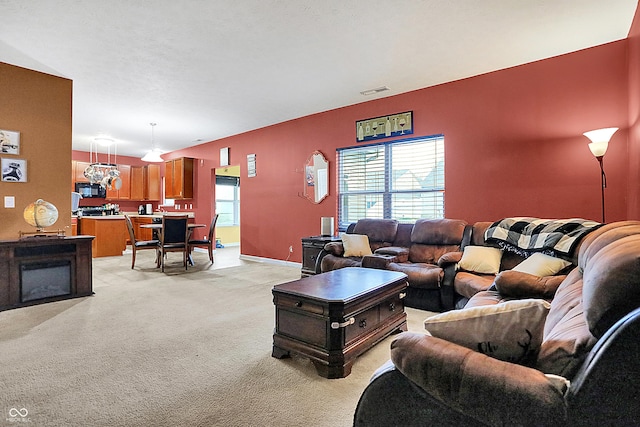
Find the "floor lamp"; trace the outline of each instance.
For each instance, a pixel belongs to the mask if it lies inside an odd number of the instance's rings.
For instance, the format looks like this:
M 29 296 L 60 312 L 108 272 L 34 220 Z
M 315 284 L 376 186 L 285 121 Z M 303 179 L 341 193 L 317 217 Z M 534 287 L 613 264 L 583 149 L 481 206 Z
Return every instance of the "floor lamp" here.
M 603 166 L 603 158 L 607 150 L 609 142 L 612 136 L 619 128 L 604 128 L 586 132 L 582 134 L 592 141 L 589 145 L 589 148 L 598 161 L 600 166 L 601 174 L 601 189 L 602 211 L 602 223 L 605 223 L 605 198 L 604 191 L 606 187 L 606 177 Z

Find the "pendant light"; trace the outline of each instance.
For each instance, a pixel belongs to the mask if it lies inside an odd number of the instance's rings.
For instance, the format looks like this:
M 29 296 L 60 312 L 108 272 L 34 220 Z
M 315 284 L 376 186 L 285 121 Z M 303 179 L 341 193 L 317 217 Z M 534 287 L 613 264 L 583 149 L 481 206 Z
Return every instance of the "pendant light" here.
M 142 161 L 149 162 L 162 162 L 164 161 L 160 155 L 163 152 L 160 150 L 155 148 L 154 132 L 154 128 L 156 125 L 156 123 L 150 123 L 151 127 L 151 145 L 152 149 L 145 154 L 141 159 Z

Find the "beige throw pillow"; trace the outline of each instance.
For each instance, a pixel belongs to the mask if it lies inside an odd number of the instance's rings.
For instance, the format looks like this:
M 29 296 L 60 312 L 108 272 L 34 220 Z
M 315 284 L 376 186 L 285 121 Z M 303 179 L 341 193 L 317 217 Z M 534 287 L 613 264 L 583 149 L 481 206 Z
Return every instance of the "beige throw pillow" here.
M 486 274 L 494 274 L 498 273 L 502 256 L 502 251 L 497 248 L 478 246 L 468 246 L 464 248 L 463 255 L 457 266 L 461 269 L 467 271 Z
M 547 301 L 540 299 L 524 299 L 500 303 L 496 305 L 475 307 L 466 309 L 454 310 L 430 317 L 424 321 L 425 329 L 432 335 L 488 355 L 497 359 L 522 364 L 533 364 L 542 342 L 545 321 L 550 305 Z
M 344 257 L 361 257 L 367 255 L 371 255 L 372 253 L 369 243 L 368 235 L 348 234 L 343 234 L 341 238 L 345 252 L 344 253 Z
M 534 253 L 523 261 L 514 267 L 512 270 L 526 273 L 542 277 L 549 276 L 553 276 L 566 267 L 571 264 L 570 262 L 541 253 Z

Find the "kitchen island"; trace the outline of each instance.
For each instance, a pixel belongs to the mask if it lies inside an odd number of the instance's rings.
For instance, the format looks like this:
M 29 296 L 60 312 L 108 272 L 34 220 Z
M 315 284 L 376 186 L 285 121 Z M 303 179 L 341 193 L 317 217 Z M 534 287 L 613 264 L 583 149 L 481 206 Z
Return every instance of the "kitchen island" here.
M 92 242 L 92 257 L 121 256 L 126 248 L 128 233 L 125 222 L 124 215 L 108 215 L 106 216 L 85 216 L 78 218 L 79 222 L 79 230 L 82 235 L 91 235 L 95 237 Z
M 82 235 L 90 235 L 95 237 L 92 242 L 92 257 L 121 256 L 126 249 L 129 239 L 128 231 L 126 226 L 124 214 L 118 215 L 92 216 L 86 216 L 78 217 L 78 232 Z M 146 215 L 135 213 L 126 213 L 132 220 L 134 227 L 134 231 L 138 240 L 147 240 L 151 239 L 152 230 L 148 229 L 146 230 L 140 229 L 140 225 L 151 223 L 154 219 L 161 220 L 163 214 L 159 213 L 151 215 Z M 193 212 L 184 212 L 191 219 L 195 217 Z M 181 212 L 175 212 L 175 214 L 184 214 Z M 165 213 L 170 216 L 173 213 Z

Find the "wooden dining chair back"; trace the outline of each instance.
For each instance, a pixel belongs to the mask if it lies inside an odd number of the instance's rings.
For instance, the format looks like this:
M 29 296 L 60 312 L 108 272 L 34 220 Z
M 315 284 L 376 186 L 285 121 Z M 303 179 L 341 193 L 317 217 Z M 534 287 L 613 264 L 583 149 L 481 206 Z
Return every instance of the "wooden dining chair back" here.
M 135 235 L 135 231 L 130 217 L 125 214 L 125 221 L 128 231 L 132 249 L 132 259 L 131 268 L 133 269 L 135 265 L 136 257 L 137 250 L 152 249 L 156 251 L 156 264 L 158 260 L 158 248 L 159 240 L 137 240 Z
M 208 236 L 203 239 L 193 239 L 189 240 L 189 253 L 195 247 L 205 247 L 208 249 L 208 253 L 211 264 L 214 262 L 213 251 L 216 243 L 215 241 L 214 232 L 217 220 L 219 215 L 217 214 L 213 216 L 208 232 Z
M 186 271 L 188 264 L 188 239 L 189 235 L 188 222 L 188 215 L 164 215 L 162 218 L 162 227 L 159 235 L 160 239 L 159 247 L 160 253 L 160 261 L 161 270 L 164 272 L 166 254 L 169 252 L 183 252 L 183 263 Z

